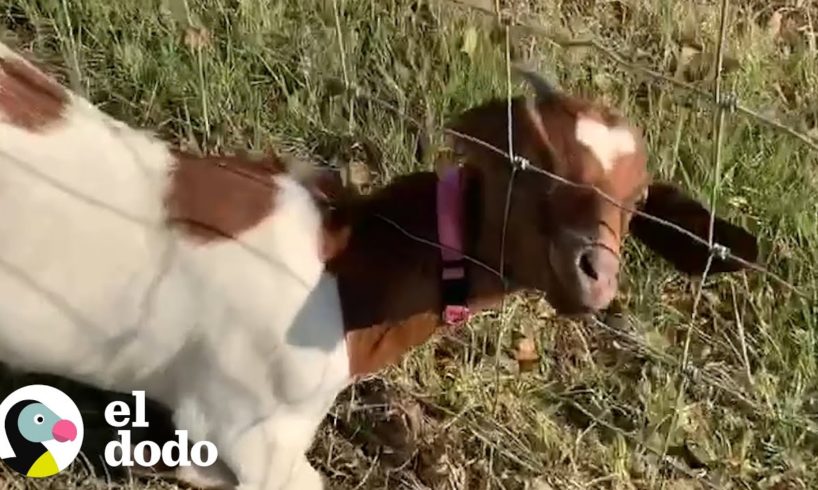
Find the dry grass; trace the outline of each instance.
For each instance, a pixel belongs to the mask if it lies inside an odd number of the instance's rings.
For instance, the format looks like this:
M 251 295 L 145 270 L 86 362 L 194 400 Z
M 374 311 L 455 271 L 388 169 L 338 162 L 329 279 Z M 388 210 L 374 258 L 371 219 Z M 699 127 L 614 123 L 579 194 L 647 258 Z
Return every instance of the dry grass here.
M 629 242 L 627 276 L 619 300 L 623 313 L 606 319 L 613 329 L 557 319 L 538 297 L 513 297 L 505 311 L 481 314 L 455 337 L 442 336 L 408 356 L 401 365 L 344 392 L 320 431 L 311 459 L 340 488 L 529 489 L 797 489 L 818 488 L 818 256 L 818 157 L 794 139 L 735 115 L 727 118 L 717 210 L 761 235 L 763 263 L 807 292 L 802 299 L 755 272 L 708 281 L 696 320 L 690 318 L 697 284 L 682 278 Z M 353 98 L 338 85 L 346 79 L 427 124 L 432 134 L 451 114 L 506 91 L 504 36 L 494 20 L 441 0 L 380 2 L 357 0 L 338 1 L 343 58 L 332 1 L 174 0 L 0 0 L 0 23 L 19 46 L 55 68 L 64 81 L 119 118 L 205 150 L 294 146 L 327 163 L 363 163 L 375 173 L 374 186 L 421 165 L 415 156 L 419 130 L 378 106 Z M 514 29 L 511 55 L 543 69 L 565 88 L 609 100 L 641 124 L 649 138 L 652 170 L 708 199 L 714 182 L 710 107 L 624 70 L 588 48 L 563 49 Z M 626 58 L 709 89 L 718 20 L 717 1 L 661 0 L 534 2 L 513 3 L 515 13 L 560 35 L 597 36 Z M 818 137 L 818 55 L 815 32 L 818 9 L 812 1 L 759 2 L 735 1 L 727 45 L 726 90 L 736 92 L 744 103 Z M 103 488 L 105 478 L 90 478 L 81 463 L 72 472 L 47 483 L 22 482 L 5 473 L 10 488 Z M 526 328 L 534 329 L 539 356 L 532 371 L 521 372 L 513 356 L 514 342 Z M 695 366 L 677 410 L 683 340 L 692 327 L 690 365 Z M 124 481 L 125 489 L 167 488 L 167 482 Z

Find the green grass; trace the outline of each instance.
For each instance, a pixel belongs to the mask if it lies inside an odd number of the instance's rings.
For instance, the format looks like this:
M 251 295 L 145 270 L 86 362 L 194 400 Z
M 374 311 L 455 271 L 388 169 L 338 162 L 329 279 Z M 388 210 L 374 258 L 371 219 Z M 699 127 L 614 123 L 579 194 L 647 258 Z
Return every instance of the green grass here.
M 627 341 L 596 326 L 558 319 L 538 297 L 515 296 L 503 312 L 488 312 L 474 319 L 457 339 L 440 337 L 419 349 L 394 368 L 343 393 L 312 449 L 312 460 L 340 488 L 508 488 L 697 489 L 785 489 L 818 488 L 818 245 L 818 155 L 797 140 L 739 115 L 727 116 L 721 174 L 717 180 L 712 161 L 712 112 L 708 104 L 627 71 L 589 48 L 565 49 L 516 29 L 512 34 L 512 57 L 542 69 L 565 89 L 603 99 L 621 109 L 645 130 L 656 175 L 680 183 L 706 201 L 718 181 L 718 213 L 760 234 L 763 264 L 806 292 L 802 299 L 758 272 L 708 280 L 697 318 L 690 320 L 697 287 L 629 241 L 627 275 L 619 300 L 625 313 L 613 325 L 652 350 L 642 353 Z M 154 130 L 168 139 L 208 150 L 297 148 L 324 162 L 363 162 L 376 172 L 375 185 L 422 166 L 415 157 L 420 130 L 393 114 L 338 88 L 344 78 L 416 119 L 436 138 L 444 121 L 465 108 L 506 93 L 505 46 L 502 28 L 489 18 L 442 1 L 338 1 L 338 25 L 332 1 L 192 0 L 0 0 L 0 24 L 5 38 L 52 68 L 62 81 L 126 122 Z M 708 78 L 718 30 L 718 2 L 641 0 L 513 3 L 517 14 L 560 35 L 597 36 L 626 58 L 710 90 Z M 818 54 L 814 35 L 818 13 L 796 5 L 785 11 L 779 29 L 767 25 L 774 10 L 765 2 L 744 1 L 732 8 L 724 89 L 738 93 L 741 103 L 818 136 Z M 535 370 L 521 373 L 511 355 L 515 340 L 527 326 L 533 328 L 541 355 Z M 689 364 L 699 369 L 688 383 L 674 424 L 684 338 L 692 326 Z M 102 488 L 105 480 L 88 480 L 81 469 L 42 486 Z M 199 48 L 185 43 L 185 34 L 205 27 L 211 35 Z M 2 473 L 12 488 L 24 488 L 26 483 Z M 665 446 L 676 467 L 660 460 Z M 697 57 L 682 44 L 704 48 Z M 150 488 L 166 488 L 167 483 L 149 482 Z M 126 488 L 145 488 L 134 480 Z

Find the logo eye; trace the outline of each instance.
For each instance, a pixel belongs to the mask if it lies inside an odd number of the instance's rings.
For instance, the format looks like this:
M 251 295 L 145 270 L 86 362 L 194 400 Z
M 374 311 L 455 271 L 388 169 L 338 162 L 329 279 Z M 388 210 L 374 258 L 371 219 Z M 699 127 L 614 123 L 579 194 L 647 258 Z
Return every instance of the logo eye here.
M 33 419 L 35 424 L 39 425 L 43 424 L 45 420 L 44 416 L 40 414 L 36 414 Z

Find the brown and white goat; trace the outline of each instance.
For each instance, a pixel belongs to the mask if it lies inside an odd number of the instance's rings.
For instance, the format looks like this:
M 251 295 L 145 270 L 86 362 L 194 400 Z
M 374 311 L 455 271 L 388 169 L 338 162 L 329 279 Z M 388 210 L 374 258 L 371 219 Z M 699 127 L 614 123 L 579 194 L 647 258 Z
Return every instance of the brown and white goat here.
M 359 375 L 378 370 L 429 338 L 452 314 L 491 306 L 503 296 L 504 284 L 491 272 L 460 256 L 472 257 L 498 270 L 506 194 L 512 172 L 508 159 L 466 139 L 454 142 L 462 164 L 443 173 L 419 172 L 403 176 L 367 197 L 322 192 L 318 180 L 295 179 L 276 158 L 200 157 L 174 149 L 151 134 L 118 122 L 61 86 L 4 45 L 0 46 L 0 360 L 19 370 L 54 373 L 115 391 L 141 390 L 172 409 L 176 426 L 188 430 L 192 440 L 211 440 L 244 489 L 323 489 L 322 479 L 304 457 L 317 428 L 339 392 Z M 561 314 L 589 313 L 605 308 L 616 293 L 621 244 L 627 230 L 685 272 L 700 273 L 709 250 L 685 236 L 616 207 L 592 191 L 563 184 L 531 170 L 516 174 L 508 217 L 504 268 L 514 289 L 540 290 Z M 671 220 L 706 237 L 708 211 L 673 186 L 649 182 L 644 141 L 637 130 L 607 108 L 554 91 L 537 84 L 538 99 L 513 99 L 513 148 L 532 165 L 577 183 L 592 184 L 623 203 Z M 507 151 L 506 100 L 492 100 L 462 114 L 451 128 Z M 755 237 L 727 222 L 716 220 L 716 239 L 750 261 L 757 256 Z M 716 259 L 711 272 L 739 270 L 740 264 Z M 455 249 L 450 256 L 422 241 L 441 242 Z

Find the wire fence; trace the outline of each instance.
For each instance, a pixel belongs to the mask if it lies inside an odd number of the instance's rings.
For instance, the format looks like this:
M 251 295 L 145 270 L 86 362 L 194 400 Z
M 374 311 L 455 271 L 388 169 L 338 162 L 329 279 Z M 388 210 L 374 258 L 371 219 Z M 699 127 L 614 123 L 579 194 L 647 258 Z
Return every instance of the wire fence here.
M 550 42 L 554 45 L 564 49 L 569 49 L 583 47 L 590 47 L 617 64 L 628 70 L 648 77 L 657 83 L 669 85 L 674 88 L 696 95 L 699 99 L 713 106 L 720 106 L 727 109 L 731 112 L 736 112 L 799 140 L 813 150 L 818 151 L 818 141 L 790 126 L 773 118 L 762 115 L 760 111 L 746 106 L 742 104 L 736 94 L 709 92 L 682 80 L 666 75 L 648 67 L 626 60 L 613 49 L 598 39 L 591 37 L 580 39 L 572 39 L 558 36 L 545 27 L 516 19 L 512 12 L 494 11 L 473 3 L 468 3 L 461 0 L 438 0 L 461 8 L 475 11 L 486 15 L 495 16 L 499 22 L 521 28 Z M 716 61 L 719 66 L 723 66 L 723 56 L 719 55 L 720 59 Z M 715 75 L 720 78 L 722 73 L 720 71 Z
M 677 424 L 685 395 L 691 382 L 702 382 L 751 407 L 760 418 L 770 416 L 750 394 L 725 383 L 723 379 L 692 363 L 690 357 L 691 339 L 712 260 L 729 258 L 766 275 L 798 295 L 807 296 L 801 289 L 765 267 L 742 259 L 714 240 L 714 229 L 717 199 L 720 190 L 724 128 L 728 114 L 737 113 L 790 136 L 814 151 L 818 151 L 818 142 L 803 133 L 740 103 L 735 94 L 725 93 L 722 86 L 724 51 L 730 16 L 730 0 L 721 0 L 714 86 L 711 92 L 627 60 L 596 38 L 567 39 L 556 36 L 543 26 L 520 21 L 511 10 L 501 8 L 499 0 L 495 0 L 495 10 L 459 0 L 437 0 L 442 3 L 494 17 L 504 27 L 508 113 L 508 151 L 449 128 L 438 129 L 456 138 L 466 139 L 506 158 L 512 171 L 504 206 L 504 228 L 501 257 L 505 255 L 505 225 L 508 221 L 515 177 L 521 172 L 535 172 L 562 185 L 590 190 L 619 208 L 658 223 L 686 236 L 707 247 L 710 252 L 707 266 L 697 288 L 690 320 L 685 332 L 682 359 L 678 360 L 653 348 L 642 338 L 626 328 L 615 328 L 595 317 L 591 322 L 595 327 L 622 340 L 622 348 L 647 357 L 653 362 L 668 366 L 676 371 L 678 388 L 673 418 L 667 431 L 662 450 L 657 451 L 590 412 L 572 400 L 566 400 L 598 424 L 616 432 L 645 451 L 656 453 L 665 464 L 710 488 L 720 488 L 707 478 L 679 464 L 667 454 L 671 437 Z M 712 133 L 715 142 L 711 156 L 717 178 L 711 190 L 709 237 L 704 240 L 675 224 L 625 205 L 596 187 L 577 183 L 533 165 L 514 151 L 512 137 L 513 132 L 511 112 L 512 92 L 512 68 L 510 32 L 513 27 L 525 29 L 561 48 L 591 47 L 620 66 L 648 77 L 655 82 L 694 94 L 713 108 Z M 341 22 L 341 6 L 334 0 L 332 4 L 343 73 L 343 84 L 350 98 L 350 121 L 353 117 L 354 100 L 363 99 L 382 107 L 420 130 L 425 126 L 392 104 L 364 91 L 351 80 L 346 60 Z M 386 216 L 380 218 L 410 238 L 434 247 L 443 248 L 439 244 L 414 235 Z M 499 271 L 473 257 L 465 258 L 494 274 L 508 284 L 501 259 Z M 499 346 L 508 328 L 504 314 L 498 340 Z M 818 434 L 814 427 L 804 426 L 802 430 Z M 743 332 L 739 332 L 746 357 Z M 495 357 L 496 374 L 500 371 Z M 752 377 L 748 365 L 747 376 Z
M 446 127 L 439 128 L 443 133 L 472 142 L 508 159 L 514 171 L 520 170 L 536 172 L 563 185 L 594 192 L 612 204 L 625 211 L 637 215 L 680 233 L 700 244 L 708 247 L 711 257 L 734 260 L 746 267 L 769 276 L 788 289 L 803 297 L 807 294 L 776 273 L 759 264 L 750 262 L 732 253 L 727 247 L 713 241 L 713 227 L 716 213 L 712 212 L 709 228 L 710 240 L 705 240 L 676 224 L 624 204 L 593 185 L 574 182 L 554 173 L 530 164 L 525 158 L 504 150 L 482 140 Z M 782 131 L 800 140 L 813 149 L 818 150 L 818 142 L 792 128 L 770 118 L 761 115 L 756 111 L 737 104 L 735 96 L 731 94 L 723 94 L 720 88 L 723 54 L 720 50 L 718 56 L 718 93 L 711 95 L 692 85 L 669 77 L 650 69 L 626 61 L 596 40 L 562 40 L 556 45 L 568 49 L 580 46 L 593 46 L 618 63 L 628 68 L 647 74 L 656 80 L 667 82 L 700 95 L 706 95 L 717 109 L 716 113 L 721 123 L 713 128 L 722 126 L 725 113 L 738 110 L 757 120 Z M 355 97 L 375 104 L 391 112 L 417 129 L 424 129 L 423 124 L 394 105 L 371 94 L 354 83 L 345 75 L 342 83 L 348 93 Z M 510 46 L 506 41 L 506 48 L 509 107 L 511 99 L 511 67 Z M 496 15 L 478 6 L 464 3 L 458 0 L 439 0 L 487 14 Z M 528 23 L 519 24 L 537 34 L 547 35 L 545 29 Z M 714 156 L 717 168 L 720 168 L 721 153 L 720 142 L 716 147 L 718 151 L 718 157 Z M 499 21 L 505 23 L 507 28 L 511 25 L 503 14 L 496 14 Z M 338 31 L 339 47 L 344 45 L 340 31 Z M 718 139 L 721 140 L 721 130 L 714 130 L 714 134 L 719 134 Z M 502 275 L 501 271 L 491 270 L 494 274 Z M 486 265 L 467 258 L 481 266 Z M 715 196 L 711 204 L 715 206 Z
M 661 451 L 652 448 L 569 399 L 564 400 L 600 426 L 616 432 L 642 450 L 655 454 L 662 463 L 712 489 L 721 488 L 702 473 L 689 469 L 668 455 L 672 435 L 676 429 L 690 382 L 703 383 L 751 407 L 757 416 L 764 418 L 770 416 L 751 394 L 726 384 L 721 378 L 691 363 L 690 355 L 691 340 L 705 285 L 714 259 L 730 258 L 753 270 L 763 273 L 799 296 L 806 297 L 806 293 L 777 274 L 758 264 L 748 262 L 714 240 L 714 229 L 721 178 L 724 129 L 727 115 L 737 113 L 792 137 L 812 150 L 818 151 L 818 141 L 779 121 L 762 115 L 759 111 L 743 105 L 735 94 L 725 92 L 722 85 L 725 47 L 730 15 L 730 0 L 720 0 L 718 36 L 713 90 L 709 92 L 645 66 L 628 61 L 596 38 L 570 39 L 557 36 L 542 26 L 519 20 L 512 9 L 502 9 L 499 0 L 494 0 L 495 10 L 460 0 L 438 0 L 439 2 L 493 17 L 503 26 L 506 64 L 508 151 L 476 138 L 447 128 L 437 128 L 444 133 L 472 142 L 506 158 L 512 170 L 504 207 L 504 221 L 500 265 L 505 263 L 505 232 L 515 177 L 519 171 L 533 171 L 566 186 L 591 190 L 615 206 L 674 230 L 707 247 L 710 253 L 693 302 L 690 322 L 685 331 L 682 358 L 678 360 L 651 347 L 641 337 L 626 329 L 613 327 L 596 317 L 590 319 L 593 326 L 624 341 L 622 349 L 648 357 L 651 361 L 675 368 L 678 388 L 673 413 Z M 715 169 L 716 178 L 710 193 L 710 216 L 707 241 L 673 223 L 626 206 L 597 187 L 574 182 L 531 164 L 524 158 L 514 153 L 512 138 L 513 131 L 511 114 L 512 92 L 512 65 L 510 49 L 510 31 L 511 27 L 519 27 L 564 49 L 590 47 L 626 69 L 649 77 L 654 82 L 693 94 L 713 108 L 711 133 L 715 141 L 711 158 Z M 366 92 L 349 80 L 344 66 L 344 87 L 356 98 L 361 98 L 384 108 L 421 130 L 423 125 L 393 105 Z M 387 217 L 380 217 L 410 238 L 434 247 L 443 248 L 439 244 L 414 235 Z M 739 324 L 739 333 L 748 380 L 752 381 L 743 329 Z M 495 270 L 473 257 L 466 259 L 490 271 L 507 283 L 503 269 Z M 497 345 L 501 345 L 507 329 L 507 315 L 502 315 Z M 818 434 L 814 426 L 798 426 L 807 432 Z M 495 382 L 499 382 L 499 365 L 495 357 Z M 343 49 L 343 37 L 339 28 L 337 32 L 339 46 Z M 337 0 L 333 0 L 337 24 L 339 16 Z M 659 488 L 665 489 L 667 480 L 662 478 Z M 650 482 L 652 487 L 656 482 L 654 473 Z M 500 308 L 505 309 L 505 297 Z

